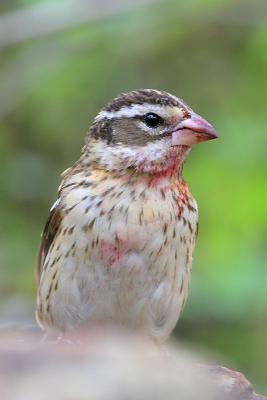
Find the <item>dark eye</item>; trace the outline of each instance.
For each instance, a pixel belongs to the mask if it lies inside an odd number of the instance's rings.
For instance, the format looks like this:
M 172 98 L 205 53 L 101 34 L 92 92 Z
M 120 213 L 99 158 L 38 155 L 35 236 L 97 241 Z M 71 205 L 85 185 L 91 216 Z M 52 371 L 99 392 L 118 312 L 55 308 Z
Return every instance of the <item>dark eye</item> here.
M 162 118 L 156 114 L 154 113 L 149 113 L 144 116 L 144 121 L 147 126 L 151 128 L 155 128 L 159 126 L 162 122 Z

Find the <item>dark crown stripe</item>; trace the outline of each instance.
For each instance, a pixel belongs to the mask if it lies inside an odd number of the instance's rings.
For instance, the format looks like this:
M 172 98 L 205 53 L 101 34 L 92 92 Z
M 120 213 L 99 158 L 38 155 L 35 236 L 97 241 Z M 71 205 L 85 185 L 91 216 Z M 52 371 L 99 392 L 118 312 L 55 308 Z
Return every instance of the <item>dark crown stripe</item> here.
M 171 106 L 175 107 L 181 105 L 177 99 L 166 92 L 162 91 L 161 92 L 151 89 L 140 89 L 142 90 L 131 91 L 133 92 L 124 93 L 117 97 L 102 110 L 109 112 L 114 112 L 118 111 L 123 107 L 130 107 L 135 104 L 143 104 L 145 103 L 150 104 L 167 106 Z

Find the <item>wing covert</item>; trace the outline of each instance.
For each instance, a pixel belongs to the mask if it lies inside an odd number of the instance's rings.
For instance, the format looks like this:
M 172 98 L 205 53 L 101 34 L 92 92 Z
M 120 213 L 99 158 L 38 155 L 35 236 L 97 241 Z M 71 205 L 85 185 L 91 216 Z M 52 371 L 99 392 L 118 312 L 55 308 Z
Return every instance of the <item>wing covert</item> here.
M 60 199 L 59 197 L 50 210 L 50 213 L 44 229 L 42 234 L 42 238 L 37 259 L 36 274 L 38 283 L 40 279 L 43 267 L 44 261 L 46 257 L 52 243 L 58 231 L 61 224 L 62 219 L 62 215 L 60 207 Z

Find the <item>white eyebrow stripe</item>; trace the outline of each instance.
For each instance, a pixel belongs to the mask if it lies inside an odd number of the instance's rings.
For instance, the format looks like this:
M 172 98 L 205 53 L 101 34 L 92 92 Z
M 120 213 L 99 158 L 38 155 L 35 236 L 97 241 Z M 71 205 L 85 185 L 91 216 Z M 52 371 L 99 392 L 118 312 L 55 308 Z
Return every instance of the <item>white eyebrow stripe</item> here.
M 162 118 L 169 116 L 165 109 L 166 106 L 157 105 L 148 103 L 143 103 L 145 104 L 135 104 L 131 106 L 125 106 L 120 109 L 121 110 L 115 111 L 102 111 L 97 115 L 96 120 L 98 121 L 105 118 L 106 119 L 121 118 L 125 117 L 128 118 L 132 117 L 145 115 L 145 114 L 150 112 L 159 114 Z

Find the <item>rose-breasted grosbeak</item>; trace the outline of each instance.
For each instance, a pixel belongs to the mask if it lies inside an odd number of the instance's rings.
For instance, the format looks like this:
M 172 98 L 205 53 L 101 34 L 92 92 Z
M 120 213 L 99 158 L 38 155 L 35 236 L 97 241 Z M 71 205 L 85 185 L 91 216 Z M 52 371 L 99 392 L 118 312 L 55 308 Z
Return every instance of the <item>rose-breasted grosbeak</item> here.
M 142 331 L 159 341 L 166 339 L 175 326 L 186 300 L 191 271 L 192 257 L 197 231 L 198 212 L 196 203 L 182 177 L 183 163 L 192 145 L 218 137 L 214 128 L 182 101 L 171 94 L 155 90 L 144 89 L 122 94 L 100 111 L 89 130 L 79 160 L 63 173 L 63 179 L 58 192 L 58 199 L 52 208 L 44 231 L 39 255 L 37 272 L 39 283 L 37 306 L 37 318 L 40 325 L 47 330 L 66 331 L 84 328 L 90 324 L 108 321 Z

